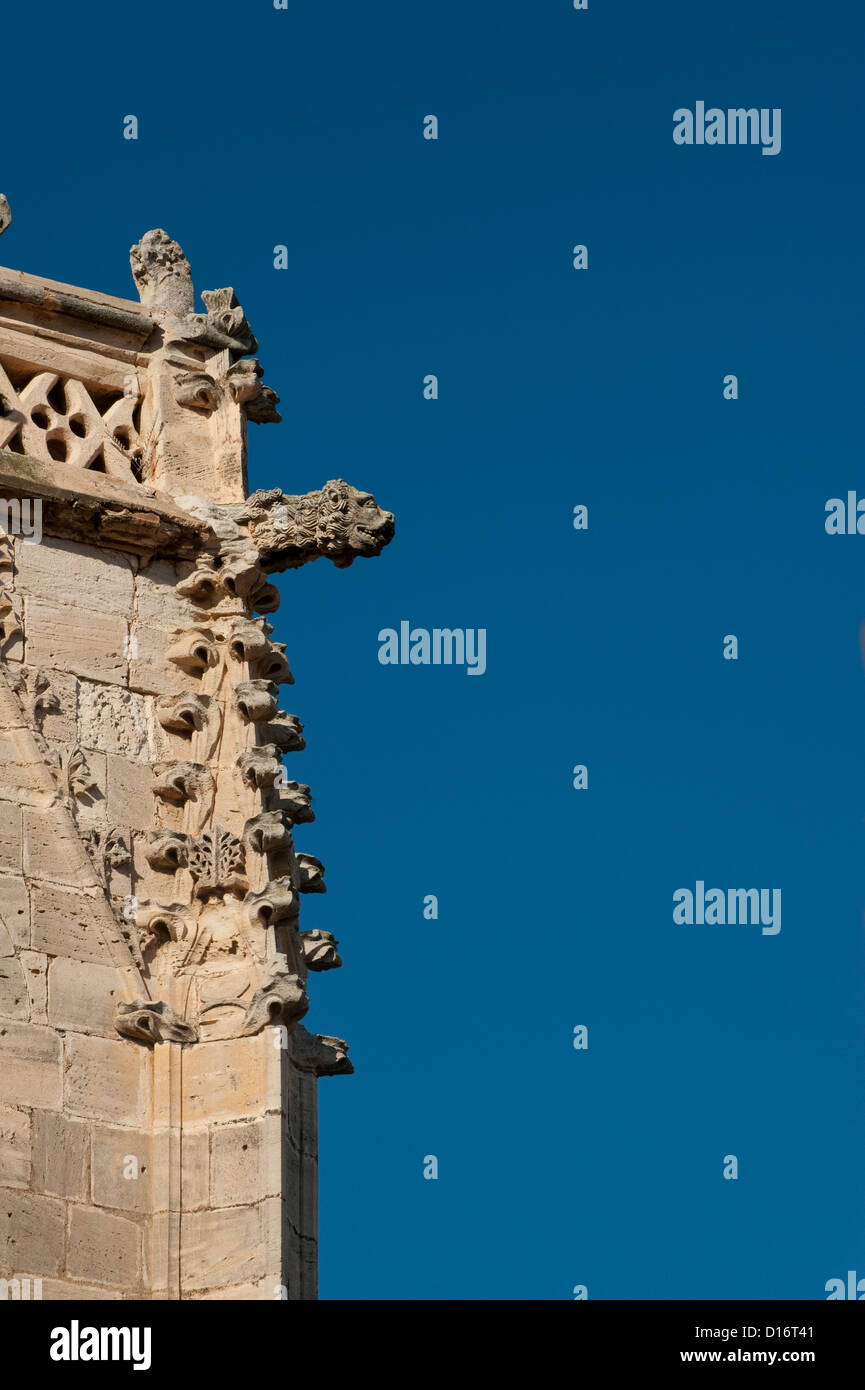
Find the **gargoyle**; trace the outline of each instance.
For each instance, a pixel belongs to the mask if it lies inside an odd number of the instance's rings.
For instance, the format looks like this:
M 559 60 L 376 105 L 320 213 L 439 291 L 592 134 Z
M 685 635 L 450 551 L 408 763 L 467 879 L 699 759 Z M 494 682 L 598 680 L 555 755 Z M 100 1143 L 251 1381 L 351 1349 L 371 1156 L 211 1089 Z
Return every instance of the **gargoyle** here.
M 394 536 L 394 516 L 379 507 L 372 494 L 359 491 L 342 480 L 331 480 L 320 490 L 301 495 L 284 494 L 280 489 L 258 490 L 233 513 L 237 522 L 248 527 L 249 534 L 258 551 L 263 569 L 269 572 L 278 572 L 299 567 L 322 556 L 329 558 L 339 568 L 349 567 L 356 558 L 377 556 Z
M 311 1072 L 317 1076 L 352 1074 L 354 1069 L 348 1057 L 348 1044 L 343 1040 L 332 1036 L 312 1034 L 301 1024 L 297 1024 L 292 1037 L 292 1058 L 296 1066 L 302 1070 Z
M 338 968 L 343 964 L 338 952 L 338 942 L 330 932 L 318 930 L 300 933 L 299 936 L 307 968 L 314 972 Z
M 138 999 L 131 1003 L 119 1005 L 115 1019 L 115 1027 L 122 1036 L 138 1041 L 150 1043 L 169 1041 L 181 1043 L 192 1043 L 197 1041 L 197 1034 L 194 1028 L 176 1015 L 169 1005 L 163 1002 Z

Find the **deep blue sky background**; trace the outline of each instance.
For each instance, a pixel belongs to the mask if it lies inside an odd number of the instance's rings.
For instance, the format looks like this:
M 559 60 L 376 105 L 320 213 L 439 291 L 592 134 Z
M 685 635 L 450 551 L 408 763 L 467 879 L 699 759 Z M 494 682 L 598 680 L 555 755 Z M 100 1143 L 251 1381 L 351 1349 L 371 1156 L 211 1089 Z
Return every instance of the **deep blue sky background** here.
M 865 1269 L 865 822 L 865 680 L 856 635 L 865 613 L 865 539 L 825 535 L 825 499 L 865 486 L 862 458 L 862 10 L 848 0 L 594 1 L 581 13 L 566 0 L 273 4 L 151 2 L 144 7 L 40 5 L 3 15 L 1 182 L 15 217 L 0 249 L 3 264 L 132 297 L 127 249 L 148 227 L 163 226 L 185 246 L 198 289 L 234 284 L 257 335 L 266 379 L 282 396 L 283 424 L 251 429 L 251 484 L 303 491 L 342 475 L 397 513 L 397 538 L 381 558 L 340 573 L 322 562 L 283 578 L 276 636 L 287 641 L 309 751 L 288 761 L 314 791 L 319 820 L 296 838 L 328 863 L 328 896 L 305 904 L 305 923 L 338 933 L 346 967 L 314 981 L 309 1027 L 349 1038 L 357 1075 L 321 1083 L 321 1297 L 568 1299 L 579 1282 L 596 1298 L 823 1298 L 826 1279 Z M 783 152 L 674 146 L 672 111 L 696 103 L 783 108 Z M 415 625 L 487 628 L 488 672 L 379 666 L 377 632 L 406 618 Z M 673 925 L 672 892 L 701 878 L 709 885 L 782 887 L 783 931 Z M 589 245 L 589 272 L 571 269 L 574 243 Z M 571 529 L 574 504 L 590 506 L 589 532 Z M 725 373 L 739 375 L 740 401 L 721 399 Z M 740 637 L 739 662 L 721 659 L 725 633 Z M 572 790 L 571 767 L 589 765 L 589 791 Z M 739 1156 L 739 1181 L 721 1179 L 724 1154 Z M 427 112 L 440 118 L 438 143 L 421 139 Z M 440 376 L 440 400 L 421 398 L 427 372 Z M 423 1155 L 438 1155 L 439 1181 L 422 1179 Z M 121 139 L 127 113 L 140 117 L 139 141 Z M 290 270 L 272 269 L 276 243 L 289 246 Z M 427 893 L 439 895 L 440 920 L 422 919 Z M 571 1047 L 578 1023 L 590 1029 L 588 1052 Z

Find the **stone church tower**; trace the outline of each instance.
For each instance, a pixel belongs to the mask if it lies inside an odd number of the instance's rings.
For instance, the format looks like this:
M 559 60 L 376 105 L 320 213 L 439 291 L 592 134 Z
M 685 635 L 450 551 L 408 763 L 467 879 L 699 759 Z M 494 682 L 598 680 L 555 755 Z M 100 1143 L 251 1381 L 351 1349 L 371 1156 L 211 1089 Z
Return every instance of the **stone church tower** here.
M 310 1299 L 316 1297 L 316 1078 L 352 1071 L 344 1041 L 307 1031 L 308 974 L 340 966 L 336 940 L 327 932 L 303 929 L 300 895 L 324 891 L 323 864 L 303 849 L 303 826 L 313 818 L 308 787 L 288 774 L 282 758 L 304 749 L 303 724 L 282 706 L 293 675 L 268 618 L 280 601 L 267 576 L 324 556 L 340 567 L 380 552 L 393 535 L 393 517 L 341 479 L 300 497 L 277 489 L 246 495 L 247 422 L 278 422 L 277 396 L 262 383 L 255 340 L 232 288 L 202 293 L 206 312 L 196 313 L 189 266 L 178 244 L 156 229 L 131 249 L 139 303 L 0 268 L 0 719 L 0 1281 L 30 1280 L 44 1299 Z M 0 199 L 0 232 L 9 218 Z

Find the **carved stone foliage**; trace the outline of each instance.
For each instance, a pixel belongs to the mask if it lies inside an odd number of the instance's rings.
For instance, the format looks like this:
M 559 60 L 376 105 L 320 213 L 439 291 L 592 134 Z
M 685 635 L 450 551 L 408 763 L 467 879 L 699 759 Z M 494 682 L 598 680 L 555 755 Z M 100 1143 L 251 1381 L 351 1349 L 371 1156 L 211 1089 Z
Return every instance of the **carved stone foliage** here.
M 91 774 L 84 753 L 80 747 L 76 746 L 69 750 L 52 750 L 48 756 L 54 766 L 65 794 L 74 801 L 80 798 L 90 798 L 98 791 L 98 787 Z
M 101 884 L 106 893 L 110 893 L 111 870 L 128 868 L 131 862 L 131 849 L 118 827 L 110 826 L 103 829 L 91 829 L 83 832 L 83 839 Z
M 59 710 L 60 703 L 57 697 L 51 690 L 49 678 L 38 668 L 25 668 L 13 678 L 11 683 L 27 720 L 31 727 L 39 729 L 43 715 Z
M 303 495 L 288 495 L 277 489 L 255 492 L 234 514 L 238 523 L 247 527 L 266 571 L 279 571 L 295 568 L 323 556 L 331 559 L 337 567 L 347 568 L 360 556 L 376 557 L 394 536 L 394 514 L 381 510 L 371 493 L 361 492 L 338 478 L 327 483 L 321 490 Z
M 170 1041 L 184 1044 L 197 1042 L 197 1033 L 193 1027 L 178 1017 L 167 1003 L 141 999 L 119 1005 L 115 1019 L 115 1027 L 122 1036 L 147 1043 L 153 1043 Z
M 201 898 L 228 892 L 245 892 L 249 887 L 245 872 L 245 854 L 243 842 L 230 832 L 218 826 L 204 832 L 188 844 L 187 865 L 195 883 L 195 895 Z
M 0 448 L 28 455 L 43 462 L 60 461 L 85 469 L 98 469 L 119 480 L 138 484 L 144 449 L 138 426 L 140 395 L 97 391 L 98 405 L 84 381 L 41 370 L 26 379 L 17 374 L 13 383 L 11 365 L 6 369 L 0 361 Z

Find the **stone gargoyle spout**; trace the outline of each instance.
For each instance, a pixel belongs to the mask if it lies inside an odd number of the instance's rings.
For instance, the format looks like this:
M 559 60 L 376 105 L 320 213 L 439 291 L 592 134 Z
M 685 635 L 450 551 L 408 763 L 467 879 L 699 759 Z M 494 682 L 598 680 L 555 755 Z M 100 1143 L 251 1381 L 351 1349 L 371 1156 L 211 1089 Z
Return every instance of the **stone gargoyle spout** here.
M 234 520 L 246 526 L 265 572 L 278 572 L 299 567 L 320 557 L 327 557 L 339 568 L 349 567 L 357 557 L 376 557 L 394 536 L 394 515 L 380 508 L 371 493 L 360 491 L 338 478 L 327 482 L 320 490 L 301 495 L 284 494 L 279 488 L 254 492 L 234 513 Z

